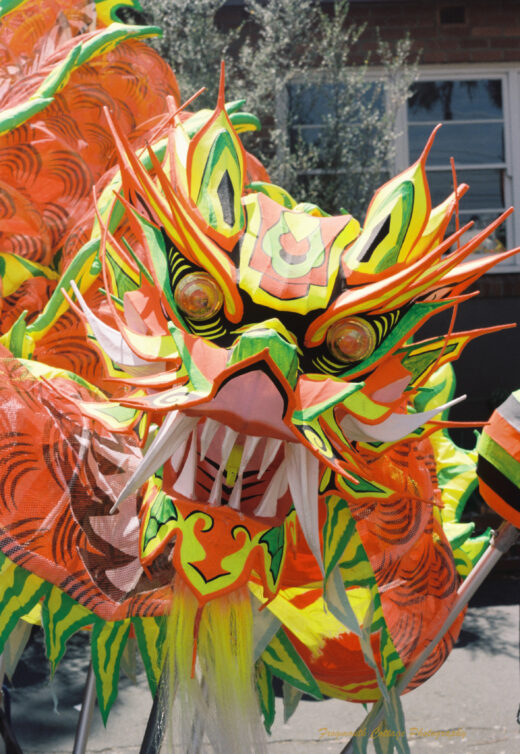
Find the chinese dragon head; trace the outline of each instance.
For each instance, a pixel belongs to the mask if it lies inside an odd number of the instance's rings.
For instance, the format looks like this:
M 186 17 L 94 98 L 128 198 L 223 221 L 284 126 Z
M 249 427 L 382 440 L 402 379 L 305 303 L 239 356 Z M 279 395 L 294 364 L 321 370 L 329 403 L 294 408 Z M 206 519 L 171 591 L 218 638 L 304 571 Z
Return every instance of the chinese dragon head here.
M 201 672 L 216 697 L 230 695 L 238 707 L 255 686 L 268 729 L 274 716 L 272 674 L 299 691 L 366 703 L 385 695 L 442 624 L 455 601 L 458 586 L 484 551 L 489 537 L 471 537 L 472 525 L 458 523 L 466 497 L 476 483 L 475 455 L 456 448 L 448 437 L 446 415 L 455 390 L 450 364 L 481 330 L 413 340 L 423 323 L 438 312 L 457 309 L 478 277 L 514 251 L 477 259 L 469 256 L 505 217 L 465 242 L 465 226 L 445 235 L 466 187 L 460 184 L 442 204 L 432 209 L 425 168 L 433 134 L 418 162 L 377 190 L 362 225 L 348 214 L 330 216 L 314 205 L 296 202 L 241 145 L 240 133 L 258 125 L 237 103 L 225 105 L 223 76 L 216 110 L 190 113 L 170 98 L 170 110 L 145 131 L 149 147 L 140 151 L 107 108 L 103 116 L 119 165 L 100 182 L 90 240 L 50 276 L 32 261 L 32 275 L 52 280 L 52 297 L 28 324 L 19 318 L 3 337 L 1 386 L 6 397 L 0 442 L 6 459 L 0 480 L 3 571 L 26 597 L 11 607 L 4 584 L 2 595 L 6 625 L 40 603 L 52 663 L 59 661 L 69 634 L 93 624 L 93 656 L 102 711 L 106 714 L 115 696 L 120 655 L 131 630 L 135 633 L 153 690 L 157 687 L 169 647 L 172 688 L 195 685 L 189 701 L 202 709 Z M 460 619 L 436 648 L 409 688 L 427 679 L 444 661 L 460 628 Z M 85 328 L 69 346 L 69 364 L 57 340 L 66 315 Z M 96 369 L 82 374 L 81 348 L 96 352 Z M 238 725 L 230 712 L 222 728 Z

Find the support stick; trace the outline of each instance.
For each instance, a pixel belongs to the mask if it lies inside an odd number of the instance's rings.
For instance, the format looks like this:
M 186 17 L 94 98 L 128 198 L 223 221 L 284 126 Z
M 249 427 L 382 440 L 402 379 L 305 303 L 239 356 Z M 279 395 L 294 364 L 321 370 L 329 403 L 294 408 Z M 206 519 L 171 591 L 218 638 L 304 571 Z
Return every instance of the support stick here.
M 396 685 L 397 692 L 401 695 L 427 659 L 435 647 L 448 630 L 502 555 L 515 543 L 519 531 L 511 524 L 507 522 L 503 522 L 495 534 L 488 548 L 475 567 L 459 588 L 457 598 L 449 615 L 430 643 L 405 671 L 400 677 Z M 383 719 L 384 709 L 381 700 L 379 700 L 351 739 L 339 754 L 354 754 L 356 737 L 361 735 L 361 731 L 373 732 Z
M 167 706 L 164 699 L 168 685 L 167 672 L 163 671 L 156 694 L 155 695 L 139 754 L 160 754 L 160 750 L 163 742 L 166 728 L 166 712 Z
M 4 743 L 5 749 L 5 754 L 23 754 L 22 750 L 19 745 L 12 729 L 9 711 L 9 707 L 4 696 L 3 684 L 5 671 L 5 659 L 3 653 L 0 656 L 0 688 L 3 688 L 0 692 L 0 735 Z
M 93 712 L 95 704 L 96 696 L 95 678 L 92 663 L 90 661 L 84 692 L 83 700 L 74 741 L 73 754 L 85 754 Z

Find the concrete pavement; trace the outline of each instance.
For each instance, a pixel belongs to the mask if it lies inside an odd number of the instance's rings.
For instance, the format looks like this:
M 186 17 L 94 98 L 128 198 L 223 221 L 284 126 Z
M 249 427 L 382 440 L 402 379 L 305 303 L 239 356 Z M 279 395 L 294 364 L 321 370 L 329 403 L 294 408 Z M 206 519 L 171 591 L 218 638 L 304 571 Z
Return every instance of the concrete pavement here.
M 519 652 L 519 610 L 520 580 L 491 577 L 473 600 L 458 644 L 440 671 L 423 686 L 403 698 L 410 748 L 416 754 L 439 752 L 462 754 L 518 754 L 520 750 L 520 727 L 516 719 L 520 701 Z M 46 679 L 41 643 L 33 641 L 23 657 L 23 671 L 17 674 L 17 686 L 12 693 L 12 716 L 16 734 L 25 754 L 70 754 L 88 660 L 87 647 L 80 640 L 71 646 L 51 686 Z M 364 717 L 363 707 L 332 700 L 318 703 L 303 701 L 287 725 L 283 721 L 282 702 L 278 700 L 277 717 L 268 746 L 269 754 L 338 754 Z M 119 694 L 105 730 L 96 708 L 88 748 L 89 754 L 138 754 L 151 704 L 144 673 L 139 671 L 136 686 L 123 677 Z M 53 694 L 58 701 L 58 715 L 54 711 Z

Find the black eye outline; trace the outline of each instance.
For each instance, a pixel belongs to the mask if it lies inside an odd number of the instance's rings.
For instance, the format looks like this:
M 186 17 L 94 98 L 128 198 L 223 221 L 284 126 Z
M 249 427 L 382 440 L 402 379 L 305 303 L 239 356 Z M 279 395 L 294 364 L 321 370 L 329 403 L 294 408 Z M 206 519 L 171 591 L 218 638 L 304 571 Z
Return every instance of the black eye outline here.
M 378 338 L 374 327 L 366 320 L 360 317 L 354 316 L 350 316 L 339 320 L 329 327 L 326 337 L 326 341 L 327 347 L 330 353 L 338 362 L 346 365 L 356 363 L 362 361 L 372 355 L 378 344 Z M 361 348 L 349 354 L 342 351 L 337 344 L 341 331 L 347 329 L 350 324 L 352 333 L 356 331 L 367 339 L 367 343 L 364 349 Z
M 180 279 L 175 287 L 174 294 L 175 302 L 182 314 L 192 321 L 197 322 L 205 322 L 213 318 L 222 308 L 224 301 L 224 297 L 221 289 L 213 277 L 208 273 L 202 270 L 189 272 Z M 198 311 L 183 304 L 182 297 L 188 287 L 196 288 L 198 282 L 205 284 L 200 286 L 200 290 L 208 292 L 215 295 L 215 299 L 208 308 Z

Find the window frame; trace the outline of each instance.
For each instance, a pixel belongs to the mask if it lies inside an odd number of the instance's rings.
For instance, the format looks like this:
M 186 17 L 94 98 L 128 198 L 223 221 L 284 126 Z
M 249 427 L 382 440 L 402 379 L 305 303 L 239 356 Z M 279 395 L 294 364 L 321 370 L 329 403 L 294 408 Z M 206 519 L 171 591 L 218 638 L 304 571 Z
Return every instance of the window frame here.
M 505 183 L 504 188 L 505 209 L 512 206 L 516 209 L 505 221 L 506 235 L 506 248 L 510 249 L 520 245 L 520 138 L 514 139 L 514 133 L 520 134 L 520 63 L 463 63 L 457 64 L 422 65 L 418 67 L 417 81 L 454 80 L 478 80 L 494 78 L 502 81 L 504 130 Z M 389 166 L 390 175 L 395 175 L 404 171 L 409 165 L 407 105 L 406 104 L 397 111 L 395 126 L 395 143 L 394 158 Z M 276 120 L 284 130 L 288 130 L 289 93 L 285 87 L 277 98 Z M 488 273 L 520 273 L 520 254 L 493 267 Z M 366 80 L 380 80 L 384 75 L 384 70 L 379 66 L 369 66 L 366 70 Z M 320 76 L 318 72 L 303 79 L 297 75 L 291 80 L 295 83 L 320 84 Z
M 467 80 L 497 79 L 502 81 L 504 132 L 504 151 L 505 173 L 504 192 L 505 208 L 512 206 L 517 209 L 505 220 L 507 248 L 513 248 L 520 245 L 520 138 L 515 140 L 514 133 L 520 133 L 520 64 L 491 63 L 487 64 L 472 63 L 472 64 L 426 65 L 419 67 L 417 81 Z M 409 159 L 407 105 L 398 111 L 396 123 L 396 140 L 394 172 L 399 173 L 408 167 Z M 520 272 L 520 259 L 516 256 L 490 269 L 490 273 Z

